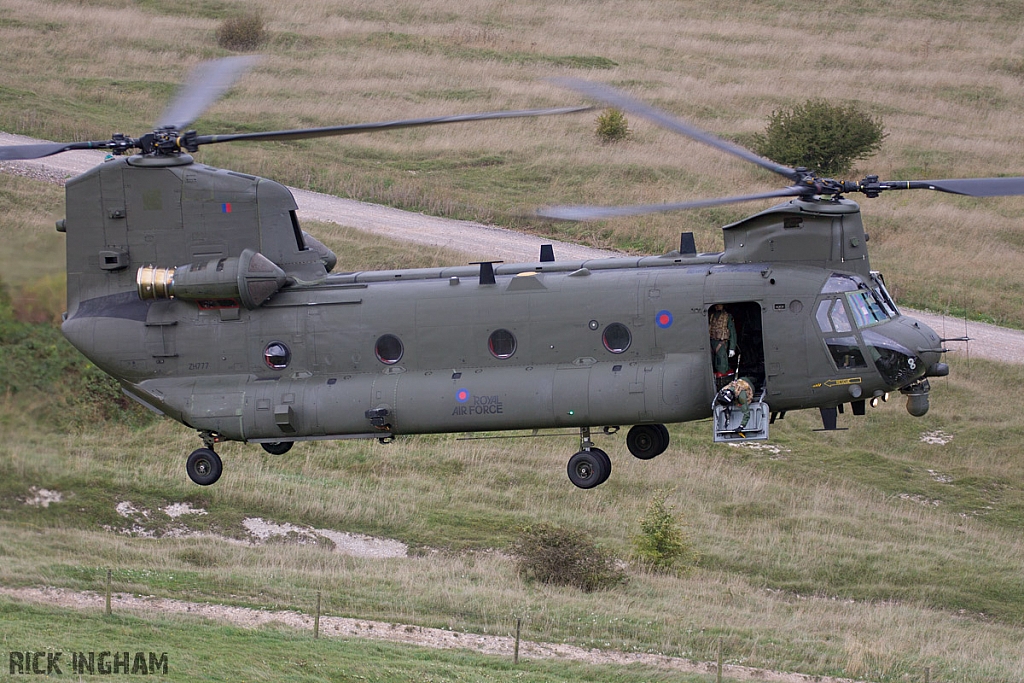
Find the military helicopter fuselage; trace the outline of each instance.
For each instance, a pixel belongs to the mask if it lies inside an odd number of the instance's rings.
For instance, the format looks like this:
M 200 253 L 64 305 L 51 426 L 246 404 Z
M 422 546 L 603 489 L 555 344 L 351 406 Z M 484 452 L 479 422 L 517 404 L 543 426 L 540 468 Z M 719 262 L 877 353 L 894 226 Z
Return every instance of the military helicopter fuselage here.
M 262 443 L 270 450 L 308 439 L 392 438 L 398 435 L 569 427 L 581 429 L 581 456 L 594 452 L 589 429 L 635 425 L 626 443 L 639 458 L 659 454 L 668 444 L 663 424 L 710 418 L 717 388 L 711 360 L 708 315 L 714 304 L 724 304 L 735 319 L 740 339 L 735 375 L 747 377 L 774 415 L 805 408 L 833 409 L 848 402 L 860 414 L 866 401 L 901 390 L 909 396 L 908 410 L 918 415 L 927 410 L 928 376 L 945 374 L 938 334 L 900 313 L 869 263 L 858 204 L 846 199 L 795 199 L 724 228 L 725 251 L 701 254 L 686 248 L 658 256 L 504 264 L 497 262 L 449 267 L 329 274 L 336 261 L 329 249 L 301 230 L 292 193 L 275 181 L 209 167 L 184 155 L 115 157 L 66 183 L 68 217 L 58 225 L 67 235 L 68 309 L 62 331 L 75 347 L 120 383 L 129 397 L 200 432 L 209 451 L 222 439 Z M 573 482 L 586 488 L 608 478 L 599 461 L 568 468 Z

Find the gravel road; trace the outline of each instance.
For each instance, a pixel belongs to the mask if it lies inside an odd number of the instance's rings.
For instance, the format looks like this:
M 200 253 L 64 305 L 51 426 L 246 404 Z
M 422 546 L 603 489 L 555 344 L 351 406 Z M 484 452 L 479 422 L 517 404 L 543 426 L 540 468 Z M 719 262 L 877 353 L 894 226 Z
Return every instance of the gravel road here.
M 406 242 L 459 250 L 471 254 L 485 254 L 507 262 L 531 262 L 537 260 L 541 243 L 553 244 L 556 258 L 570 260 L 609 257 L 618 253 L 526 235 L 490 225 L 442 218 L 291 188 L 299 207 L 300 218 L 333 223 L 383 235 Z M 949 342 L 950 356 L 966 358 L 975 357 L 1010 363 L 1024 363 L 1024 332 L 903 308 L 904 312 L 931 327 L 943 338 L 970 337 L 970 342 Z M 102 162 L 105 155 L 103 151 L 73 151 L 33 161 L 0 162 L 0 172 L 16 174 L 61 184 L 69 177 L 79 174 Z M 36 144 L 47 141 L 0 133 L 0 145 Z

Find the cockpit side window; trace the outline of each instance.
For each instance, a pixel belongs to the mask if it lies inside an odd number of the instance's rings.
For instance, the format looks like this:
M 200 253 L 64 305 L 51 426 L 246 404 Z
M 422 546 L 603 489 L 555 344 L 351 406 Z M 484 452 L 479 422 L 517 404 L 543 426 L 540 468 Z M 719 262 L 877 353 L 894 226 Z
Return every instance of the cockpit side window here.
M 825 299 L 819 303 L 815 314 L 816 320 L 821 331 L 826 334 L 832 332 L 832 327 L 830 322 L 828 313 L 833 300 L 829 299 Z
M 841 299 L 836 299 L 831 310 L 830 315 L 834 328 L 838 332 L 850 332 L 852 328 L 847 316 L 846 311 Z
M 841 337 L 826 340 L 829 351 L 838 369 L 841 370 L 868 367 L 855 337 Z

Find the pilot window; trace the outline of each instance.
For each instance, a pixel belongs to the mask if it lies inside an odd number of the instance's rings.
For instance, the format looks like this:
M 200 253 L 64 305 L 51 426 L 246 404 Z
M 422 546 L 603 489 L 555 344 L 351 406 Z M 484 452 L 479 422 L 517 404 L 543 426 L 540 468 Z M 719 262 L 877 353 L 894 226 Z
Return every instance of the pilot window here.
M 868 367 L 855 337 L 839 337 L 825 340 L 829 350 L 836 365 L 840 370 L 847 369 Z

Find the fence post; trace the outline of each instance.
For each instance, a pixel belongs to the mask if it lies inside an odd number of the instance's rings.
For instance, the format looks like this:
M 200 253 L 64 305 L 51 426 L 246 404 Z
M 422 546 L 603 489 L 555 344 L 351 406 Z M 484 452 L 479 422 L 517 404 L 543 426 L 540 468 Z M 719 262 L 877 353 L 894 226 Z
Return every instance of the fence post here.
M 319 638 L 319 632 L 320 620 L 321 606 L 322 592 L 318 589 L 317 594 L 316 611 L 314 625 L 314 638 L 317 639 Z
M 924 682 L 926 683 L 930 683 L 930 681 L 931 667 L 926 667 L 925 670 L 925 675 Z
M 518 664 L 519 658 L 520 643 L 521 623 L 521 617 L 517 617 L 516 622 L 516 630 L 514 650 L 514 664 Z
M 716 679 L 717 683 L 722 683 L 723 665 L 723 641 L 721 636 L 718 637 L 717 660 L 717 674 Z
M 111 602 L 111 593 L 112 571 L 109 567 L 106 572 L 106 580 L 105 603 L 105 614 L 110 617 L 112 613 Z

